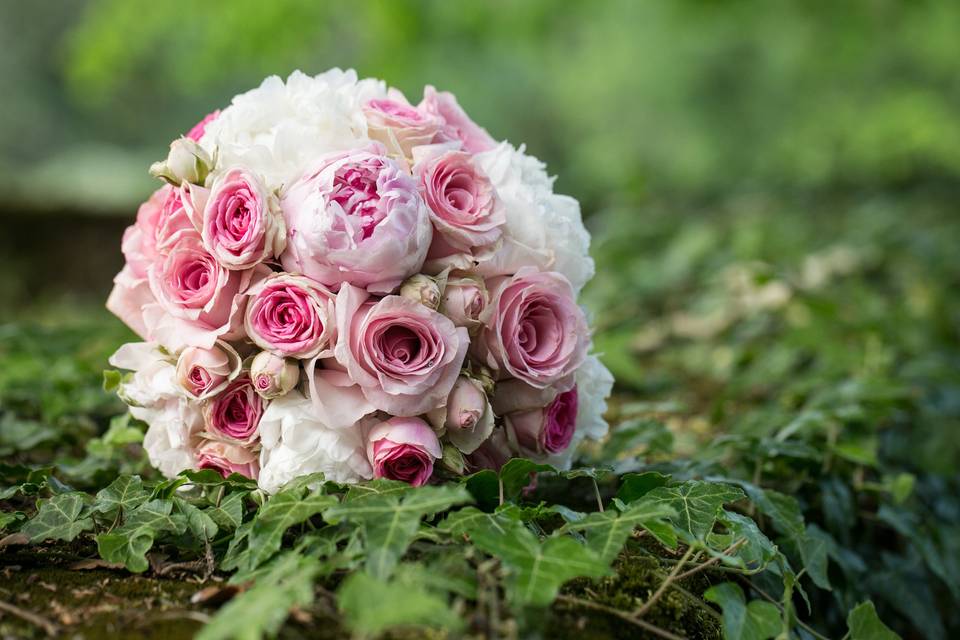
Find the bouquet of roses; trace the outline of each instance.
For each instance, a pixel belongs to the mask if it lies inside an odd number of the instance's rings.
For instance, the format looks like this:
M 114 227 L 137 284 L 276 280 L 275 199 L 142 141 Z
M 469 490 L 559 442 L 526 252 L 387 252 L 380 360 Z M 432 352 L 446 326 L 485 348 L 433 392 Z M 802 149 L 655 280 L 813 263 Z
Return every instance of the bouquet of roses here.
M 169 477 L 187 469 L 210 469 L 256 478 L 263 489 L 272 493 L 297 476 L 319 471 L 338 483 L 386 476 L 420 486 L 436 476 L 498 467 L 517 455 L 566 466 L 583 437 L 599 438 L 607 431 L 603 415 L 613 378 L 591 352 L 590 330 L 575 297 L 593 273 L 588 237 L 575 199 L 555 194 L 542 162 L 505 142 L 498 142 L 467 116 L 452 95 L 427 86 L 418 106 L 381 82 L 336 69 L 312 78 L 295 71 L 285 83 L 275 76 L 205 118 L 171 146 L 166 159 L 151 166 L 151 173 L 166 182 L 141 206 L 121 245 L 126 260 L 106 306 L 146 341 L 121 346 L 110 363 L 126 371 L 118 390 L 133 416 L 149 425 L 143 442 L 152 464 Z

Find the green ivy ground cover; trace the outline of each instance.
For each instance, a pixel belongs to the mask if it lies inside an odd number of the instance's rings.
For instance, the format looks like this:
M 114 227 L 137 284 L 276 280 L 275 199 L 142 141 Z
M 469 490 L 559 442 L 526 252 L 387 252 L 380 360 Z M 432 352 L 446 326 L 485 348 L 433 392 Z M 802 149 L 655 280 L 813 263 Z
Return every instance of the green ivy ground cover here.
M 939 194 L 902 194 L 782 207 L 761 199 L 739 199 L 705 213 L 696 206 L 605 213 L 594 220 L 599 277 L 586 294 L 599 326 L 598 342 L 619 382 L 610 415 L 615 430 L 571 471 L 561 472 L 521 460 L 450 483 L 417 489 L 382 480 L 348 488 L 310 476 L 268 498 L 246 479 L 200 472 L 165 481 L 150 473 L 138 445 L 142 427 L 121 414 L 122 405 L 99 385 L 106 356 L 125 335 L 98 315 L 34 322 L 18 319 L 0 327 L 0 635 L 38 636 L 51 632 L 98 637 L 355 637 L 835 639 L 952 638 L 960 625 L 960 481 L 957 474 L 960 419 L 960 267 L 955 199 Z

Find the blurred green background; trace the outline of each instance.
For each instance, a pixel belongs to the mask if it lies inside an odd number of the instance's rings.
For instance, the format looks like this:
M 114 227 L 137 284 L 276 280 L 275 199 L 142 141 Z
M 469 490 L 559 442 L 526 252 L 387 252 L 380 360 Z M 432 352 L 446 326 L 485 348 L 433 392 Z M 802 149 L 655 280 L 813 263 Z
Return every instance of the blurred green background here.
M 614 447 L 623 470 L 641 460 L 680 475 L 740 477 L 794 496 L 829 548 L 831 592 L 810 590 L 816 624 L 842 633 L 844 613 L 863 597 L 874 597 L 885 620 L 908 637 L 942 639 L 960 624 L 960 296 L 960 3 L 952 1 L 533 0 L 317 2 L 313 0 L 156 1 L 126 0 L 0 1 L 0 87 L 0 354 L 0 455 L 34 456 L 42 447 L 79 456 L 59 459 L 66 474 L 93 484 L 111 449 L 87 444 L 122 407 L 96 386 L 107 354 L 131 334 L 101 308 L 121 258 L 120 235 L 154 185 L 145 171 L 175 136 L 269 74 L 316 73 L 336 65 L 384 79 L 416 102 L 425 83 L 454 92 L 476 121 L 546 161 L 560 191 L 578 197 L 593 235 L 598 274 L 584 294 L 597 326 L 596 343 L 618 378 L 614 420 L 628 419 Z

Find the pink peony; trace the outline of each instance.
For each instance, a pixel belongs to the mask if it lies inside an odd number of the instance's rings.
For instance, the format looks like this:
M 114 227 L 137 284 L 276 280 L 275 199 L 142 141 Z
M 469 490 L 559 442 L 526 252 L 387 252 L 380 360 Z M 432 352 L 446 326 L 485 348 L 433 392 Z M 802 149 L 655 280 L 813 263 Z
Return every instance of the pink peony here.
M 407 277 L 418 272 L 424 261 L 432 236 L 428 210 L 419 194 L 416 181 L 395 163 L 376 150 L 359 150 L 328 156 L 291 186 L 282 197 L 281 205 L 287 228 L 288 242 L 281 261 L 286 271 L 304 274 L 334 289 L 346 282 L 379 293 L 391 292 Z
M 500 239 L 506 218 L 493 186 L 484 172 L 474 163 L 470 154 L 460 151 L 448 151 L 427 160 L 417 167 L 423 188 L 424 198 L 431 212 L 431 220 L 435 228 L 452 248 L 463 251 L 489 247 Z
M 392 418 L 375 426 L 368 435 L 367 456 L 374 472 L 374 477 L 404 481 L 416 487 L 426 484 L 432 475 L 434 462 L 442 457 L 441 445 L 433 430 L 420 418 Z
M 367 120 L 369 137 L 380 142 L 395 155 L 404 158 L 410 158 L 413 147 L 430 144 L 436 135 L 444 125 L 443 119 L 436 114 L 432 114 L 408 104 L 403 96 L 396 93 L 390 98 L 369 100 L 362 109 Z
M 231 383 L 222 393 L 214 397 L 204 408 L 204 416 L 206 427 L 206 434 L 209 438 L 247 445 L 256 441 L 259 436 L 258 428 L 264 407 L 262 398 L 257 394 L 248 375 L 244 374 Z
M 460 106 L 452 93 L 446 92 L 437 92 L 433 86 L 427 85 L 424 90 L 424 97 L 418 108 L 422 111 L 439 116 L 445 122 L 441 132 L 443 136 L 450 140 L 457 140 L 461 142 L 464 150 L 470 153 L 478 153 L 489 150 L 495 147 L 496 143 L 486 130 L 473 122 Z
M 244 169 L 234 168 L 217 175 L 213 182 L 203 213 L 201 227 L 204 247 L 226 268 L 238 270 L 247 269 L 282 253 L 286 242 L 286 234 L 283 219 L 279 213 L 274 195 L 267 190 L 261 179 Z
M 552 385 L 574 372 L 584 361 L 589 343 L 589 330 L 583 311 L 577 306 L 571 285 L 565 277 L 555 272 L 539 272 L 533 267 L 523 267 L 512 277 L 502 277 L 491 280 L 491 303 L 487 310 L 488 319 L 484 328 L 474 346 L 477 357 L 486 365 L 499 371 L 499 378 L 515 377 L 535 387 L 542 388 Z
M 337 303 L 338 341 L 334 351 L 337 360 L 362 389 L 365 396 L 374 407 L 394 415 L 409 416 L 420 414 L 443 404 L 458 376 L 469 342 L 467 330 L 455 327 L 449 319 L 415 301 L 399 296 L 388 296 L 376 302 L 367 301 L 368 295 L 356 287 L 345 285 L 338 294 Z
M 197 449 L 197 468 L 201 470 L 206 469 L 213 469 L 219 473 L 225 478 L 233 473 L 237 473 L 251 479 L 257 479 L 259 472 L 259 466 L 258 455 L 241 446 L 219 441 L 206 441 Z
M 289 357 L 308 359 L 330 350 L 336 339 L 335 296 L 325 288 L 305 277 L 282 273 L 275 273 L 251 289 L 245 316 L 245 328 L 250 339 L 262 348 Z
M 229 383 L 239 375 L 241 368 L 241 360 L 235 349 L 225 342 L 218 342 L 213 348 L 188 347 L 181 352 L 176 365 L 177 381 L 183 390 L 194 399 L 201 400 L 208 398 L 224 390 Z
M 547 455 L 559 453 L 568 448 L 575 432 L 578 403 L 577 388 L 559 393 L 546 407 L 509 413 L 503 416 L 504 424 L 509 441 L 520 455 Z

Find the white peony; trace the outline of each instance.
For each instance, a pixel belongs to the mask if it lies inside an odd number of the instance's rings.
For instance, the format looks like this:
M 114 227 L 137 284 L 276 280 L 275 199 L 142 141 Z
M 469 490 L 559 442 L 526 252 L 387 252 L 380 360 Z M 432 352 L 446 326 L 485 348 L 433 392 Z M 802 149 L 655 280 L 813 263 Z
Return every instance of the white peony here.
M 216 160 L 218 166 L 241 166 L 264 177 L 270 189 L 279 189 L 299 177 L 309 164 L 322 154 L 360 147 L 368 143 L 366 118 L 361 108 L 370 100 L 387 96 L 385 82 L 372 79 L 358 80 L 356 71 L 333 69 L 313 78 L 295 70 L 285 82 L 277 76 L 268 77 L 258 88 L 236 96 L 217 118 L 207 124 L 200 143 Z
M 569 469 L 579 444 L 586 438 L 593 440 L 600 440 L 607 434 L 609 427 L 603 416 L 607 409 L 607 400 L 611 393 L 614 382 L 613 375 L 596 355 L 590 355 L 574 374 L 578 392 L 578 406 L 576 430 L 570 445 L 565 451 L 549 458 L 547 462 L 561 469 Z
M 594 263 L 589 254 L 590 236 L 583 224 L 578 201 L 570 197 L 553 193 L 553 179 L 547 175 L 544 163 L 532 156 L 525 154 L 523 145 L 518 149 L 505 142 L 493 149 L 476 155 L 475 159 L 493 183 L 506 211 L 506 222 L 502 247 L 489 259 L 480 263 L 479 272 L 486 277 L 515 273 L 521 266 L 534 265 L 543 270 L 557 271 L 568 277 L 577 293 L 594 274 Z
M 372 478 L 372 470 L 366 458 L 363 432 L 359 424 L 343 429 L 332 429 L 319 420 L 311 401 L 295 390 L 271 402 L 262 417 L 259 428 L 261 441 L 259 487 L 269 493 L 274 493 L 294 478 L 316 472 L 323 472 L 327 479 L 343 483 L 351 483 Z

